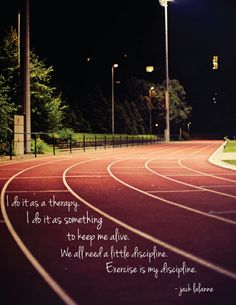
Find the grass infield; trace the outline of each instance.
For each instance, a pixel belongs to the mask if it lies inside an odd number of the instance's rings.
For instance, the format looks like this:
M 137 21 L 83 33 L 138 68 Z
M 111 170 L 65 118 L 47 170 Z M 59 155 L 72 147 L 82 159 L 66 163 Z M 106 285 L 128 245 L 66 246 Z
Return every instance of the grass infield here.
M 229 141 L 224 149 L 224 152 L 236 152 L 236 141 L 232 140 L 234 141 Z
M 224 160 L 224 162 L 231 164 L 236 166 L 236 160 Z

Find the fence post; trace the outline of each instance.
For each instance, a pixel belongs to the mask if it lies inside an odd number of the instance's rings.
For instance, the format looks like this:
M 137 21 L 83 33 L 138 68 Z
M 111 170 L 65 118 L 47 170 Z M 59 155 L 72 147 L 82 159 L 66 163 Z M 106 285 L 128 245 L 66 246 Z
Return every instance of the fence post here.
M 114 136 L 113 134 L 112 141 L 112 143 L 113 149 L 115 145 L 114 140 Z
M 85 135 L 83 135 L 83 149 L 85 153 L 85 147 L 86 149 L 85 144 Z
M 96 151 L 97 147 L 97 136 L 95 135 L 94 143 L 95 149 Z
M 37 156 L 37 135 L 35 132 L 34 146 L 35 159 Z
M 120 134 L 120 149 L 122 146 L 122 136 Z
M 104 135 L 104 149 L 106 149 L 107 141 L 106 135 Z
M 13 141 L 12 131 L 10 131 L 9 138 L 9 150 L 10 160 L 12 160 L 13 151 L 12 147 Z
M 52 145 L 53 143 L 53 154 L 55 157 L 55 138 L 54 134 L 52 135 L 53 141 Z
M 69 139 L 70 149 L 70 155 L 72 152 L 72 136 L 71 134 Z

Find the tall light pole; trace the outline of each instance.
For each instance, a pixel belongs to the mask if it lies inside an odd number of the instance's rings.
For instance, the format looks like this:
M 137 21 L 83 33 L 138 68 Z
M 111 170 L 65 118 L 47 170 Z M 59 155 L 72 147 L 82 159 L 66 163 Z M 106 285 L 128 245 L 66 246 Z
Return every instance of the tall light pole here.
M 166 63 L 166 86 L 165 95 L 166 115 L 166 123 L 165 138 L 166 142 L 169 142 L 170 140 L 170 116 L 169 97 L 169 72 L 168 53 L 168 8 L 168 2 L 172 2 L 174 0 L 159 0 L 160 5 L 164 7 L 165 13 L 165 54 L 166 59 L 165 57 Z
M 187 123 L 188 134 L 190 134 L 190 127 L 192 123 L 190 122 Z
M 24 141 L 25 145 L 25 153 L 31 153 L 31 109 L 30 86 L 30 8 L 29 6 L 30 0 L 24 0 L 24 8 L 22 11 L 23 15 L 22 22 L 22 35 L 20 35 L 20 67 L 21 97 L 22 109 L 24 117 L 25 122 L 24 123 L 24 130 L 25 137 Z
M 116 133 L 115 132 L 115 108 L 114 97 L 115 99 L 114 94 L 114 82 L 115 84 L 114 77 L 114 69 L 118 67 L 118 64 L 113 64 L 112 67 L 112 134 Z
M 18 59 L 19 71 L 20 69 L 20 45 L 21 29 L 21 13 L 19 8 L 18 13 L 18 20 L 17 35 L 17 45 L 18 53 L 17 51 L 18 55 Z

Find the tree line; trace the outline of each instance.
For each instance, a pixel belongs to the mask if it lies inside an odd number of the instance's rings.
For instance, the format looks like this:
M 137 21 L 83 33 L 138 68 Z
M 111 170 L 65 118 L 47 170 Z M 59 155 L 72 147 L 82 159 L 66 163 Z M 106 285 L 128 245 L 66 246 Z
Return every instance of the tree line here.
M 30 80 L 31 102 L 31 119 L 33 132 L 55 132 L 62 129 L 69 128 L 76 132 L 111 133 L 111 98 L 110 94 L 105 94 L 101 86 L 97 85 L 92 87 L 88 92 L 84 92 L 83 88 L 79 88 L 83 93 L 76 98 L 69 99 L 62 94 L 55 85 L 54 70 L 52 66 L 48 66 L 44 60 L 40 59 L 34 50 L 30 51 Z M 124 83 L 121 90 L 117 90 L 115 98 L 115 132 L 129 134 L 144 134 L 152 132 L 163 132 L 165 125 L 165 83 L 160 84 L 156 84 L 146 80 L 130 77 Z M 0 129 L 0 146 L 3 147 L 7 140 L 8 133 L 13 130 L 13 122 L 14 114 L 21 113 L 21 104 L 19 100 L 20 93 L 19 76 L 20 70 L 18 56 L 18 39 L 16 30 L 12 28 L 7 32 L 0 46 L 0 116 L 1 120 Z M 172 129 L 181 127 L 189 118 L 191 114 L 191 107 L 186 100 L 186 93 L 182 85 L 176 80 L 170 80 L 170 117 Z M 159 130 L 155 130 L 157 123 Z M 150 125 L 150 116 L 152 120 Z

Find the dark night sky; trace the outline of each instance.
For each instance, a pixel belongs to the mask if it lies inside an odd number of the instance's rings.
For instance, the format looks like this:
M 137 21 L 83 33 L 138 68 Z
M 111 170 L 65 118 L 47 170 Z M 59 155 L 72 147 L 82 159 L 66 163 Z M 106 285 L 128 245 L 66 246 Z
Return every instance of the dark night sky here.
M 127 69 L 129 74 L 144 78 L 148 78 L 161 83 L 165 78 L 164 61 L 165 57 L 164 32 L 164 10 L 159 4 L 158 0 L 135 1 L 131 0 L 107 1 L 63 1 L 33 0 L 30 8 L 31 18 L 31 46 L 40 57 L 54 67 L 56 80 L 60 87 L 60 90 L 68 96 L 76 97 L 76 93 L 80 90 L 80 86 L 86 67 L 85 59 L 90 55 L 93 59 L 93 63 L 99 70 L 96 75 L 106 87 L 106 83 L 110 76 L 111 65 L 116 62 L 121 63 L 122 69 Z M 197 131 L 214 129 L 216 131 L 231 129 L 236 133 L 236 95 L 235 91 L 236 65 L 235 57 L 236 51 L 235 31 L 236 27 L 236 2 L 232 0 L 177 0 L 169 5 L 169 58 L 170 78 L 177 78 L 187 91 L 188 102 L 193 106 L 192 127 Z M 5 28 L 10 25 L 17 26 L 17 9 L 20 1 L 6 1 L 1 4 L 0 17 L 0 35 L 2 36 Z M 219 71 L 213 71 L 211 61 L 213 55 L 219 55 Z M 145 65 L 154 65 L 157 70 L 150 76 L 145 73 Z M 217 103 L 213 104 L 213 93 L 217 93 Z M 123 55 L 128 54 L 125 60 Z

